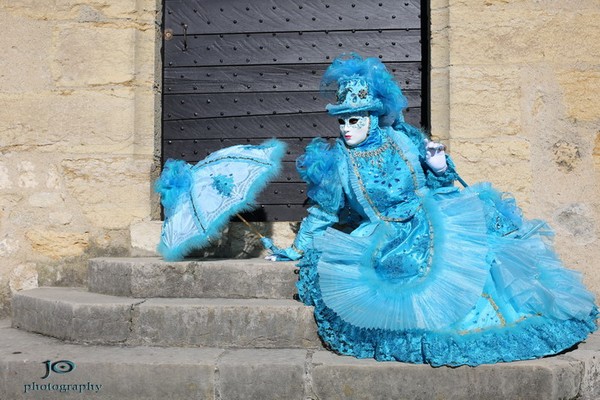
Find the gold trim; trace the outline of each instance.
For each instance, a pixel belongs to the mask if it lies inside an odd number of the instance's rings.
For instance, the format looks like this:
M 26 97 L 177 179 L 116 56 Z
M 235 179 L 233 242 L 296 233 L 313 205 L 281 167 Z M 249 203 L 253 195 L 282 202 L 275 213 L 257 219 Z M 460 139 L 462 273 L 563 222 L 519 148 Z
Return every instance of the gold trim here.
M 350 148 L 349 151 L 353 156 L 359 157 L 363 157 L 376 156 L 380 155 L 386 150 L 391 147 L 389 141 L 386 141 L 386 142 L 377 148 L 378 149 L 361 151 Z
M 504 317 L 500 311 L 498 306 L 488 293 L 482 293 L 482 297 L 483 297 L 488 300 L 490 304 L 496 313 L 500 321 L 502 327 L 506 327 L 506 321 Z

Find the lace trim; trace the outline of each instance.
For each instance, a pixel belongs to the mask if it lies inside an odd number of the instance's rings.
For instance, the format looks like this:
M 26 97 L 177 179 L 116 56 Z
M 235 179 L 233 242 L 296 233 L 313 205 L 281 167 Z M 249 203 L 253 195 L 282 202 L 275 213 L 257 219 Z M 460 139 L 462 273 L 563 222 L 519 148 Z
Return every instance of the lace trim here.
M 353 156 L 360 157 L 373 157 L 381 155 L 384 151 L 390 148 L 390 143 L 387 139 L 384 143 L 377 148 L 373 150 L 367 150 L 361 151 L 351 148 L 350 147 L 349 151 Z

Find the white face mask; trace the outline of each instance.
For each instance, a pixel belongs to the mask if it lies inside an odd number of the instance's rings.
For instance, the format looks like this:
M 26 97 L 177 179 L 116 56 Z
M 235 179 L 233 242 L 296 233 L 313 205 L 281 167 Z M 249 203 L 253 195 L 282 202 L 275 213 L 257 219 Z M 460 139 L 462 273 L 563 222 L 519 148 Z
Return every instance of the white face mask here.
M 365 141 L 369 133 L 370 123 L 370 118 L 366 113 L 361 115 L 350 115 L 350 116 L 338 119 L 340 126 L 340 133 L 347 146 L 352 147 L 356 146 Z

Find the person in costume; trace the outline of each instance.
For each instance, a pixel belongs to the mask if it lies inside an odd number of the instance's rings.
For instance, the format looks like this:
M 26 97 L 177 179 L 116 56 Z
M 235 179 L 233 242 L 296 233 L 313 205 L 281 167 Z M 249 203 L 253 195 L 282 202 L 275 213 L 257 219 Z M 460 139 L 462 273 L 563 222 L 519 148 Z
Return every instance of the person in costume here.
M 420 130 L 404 122 L 401 112 L 407 105 L 406 99 L 386 68 L 378 59 L 353 56 L 336 58 L 322 78 L 322 86 L 337 85 L 337 103 L 327 105 L 328 113 L 339 119 L 340 137 L 331 145 L 322 139 L 316 138 L 297 161 L 298 171 L 309 187 L 307 193 L 312 204 L 291 247 L 283 249 L 272 247 L 271 260 L 299 260 L 298 296 L 304 304 L 313 306 L 319 334 L 327 347 L 338 353 L 363 358 L 455 366 L 529 359 L 558 353 L 575 345 L 596 329 L 597 310 L 594 297 L 582 284 L 580 274 L 564 267 L 555 254 L 549 240 L 551 232 L 544 222 L 526 220 L 512 197 L 497 191 L 487 182 L 460 189 L 453 185 L 458 178 L 455 166 L 439 143 L 427 141 Z

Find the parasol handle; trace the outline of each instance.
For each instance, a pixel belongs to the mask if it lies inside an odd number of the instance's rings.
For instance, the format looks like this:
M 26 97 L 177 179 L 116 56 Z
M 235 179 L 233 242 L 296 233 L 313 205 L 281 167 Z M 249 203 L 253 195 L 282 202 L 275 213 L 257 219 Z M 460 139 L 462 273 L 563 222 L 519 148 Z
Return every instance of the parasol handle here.
M 236 216 L 254 232 L 257 236 L 261 239 L 265 237 L 252 225 L 244 218 L 238 213 L 237 212 Z

